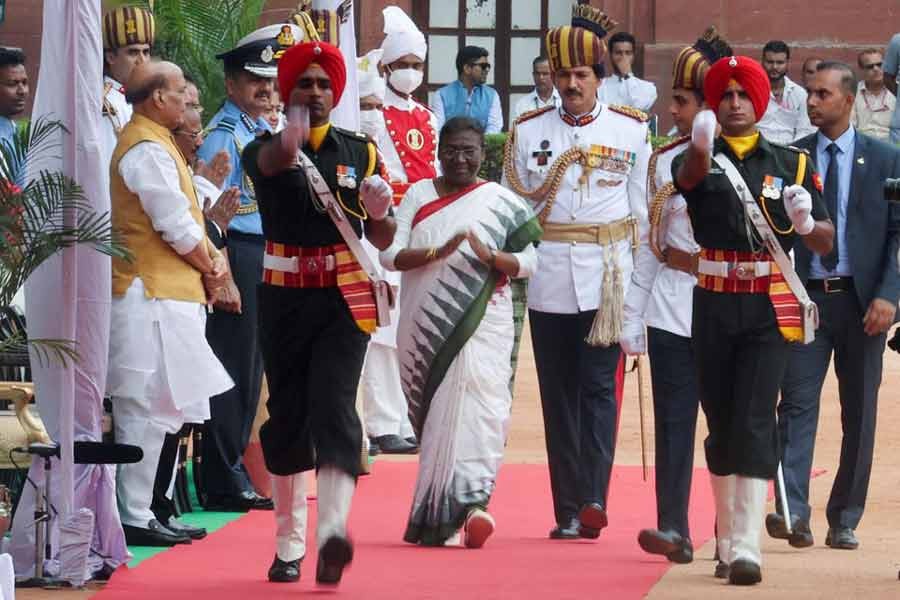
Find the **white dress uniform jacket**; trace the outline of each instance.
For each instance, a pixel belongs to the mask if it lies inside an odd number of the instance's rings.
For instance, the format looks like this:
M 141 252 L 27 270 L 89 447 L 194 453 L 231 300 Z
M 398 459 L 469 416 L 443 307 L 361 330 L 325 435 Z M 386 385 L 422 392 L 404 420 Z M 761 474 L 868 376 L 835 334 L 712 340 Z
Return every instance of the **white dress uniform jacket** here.
M 626 297 L 625 314 L 626 321 L 632 318 L 642 319 L 646 325 L 684 337 L 691 337 L 693 289 L 697 279 L 692 275 L 670 267 L 660 261 L 647 243 L 642 243 L 639 249 L 631 284 L 641 290 L 631 289 Z M 694 239 L 686 202 L 681 194 L 675 193 L 665 202 L 661 219 L 660 239 L 662 248 L 674 248 L 690 253 L 700 252 L 700 248 Z M 655 189 L 659 190 L 672 181 L 671 166 L 674 159 L 688 147 L 688 137 L 655 152 L 656 162 L 653 178 Z M 648 196 L 648 207 L 654 198 Z
M 645 240 L 647 232 L 646 182 L 648 161 L 651 154 L 647 123 L 618 112 L 598 102 L 591 113 L 580 117 L 581 126 L 568 125 L 563 119 L 563 109 L 549 110 L 532 117 L 526 116 L 517 123 L 514 167 L 522 184 L 529 190 L 537 189 L 544 181 L 553 162 L 568 149 L 575 146 L 601 154 L 626 156 L 619 170 L 586 169 L 577 163 L 569 167 L 563 177 L 547 223 L 574 224 L 606 224 L 632 216 L 640 225 L 640 238 Z M 601 302 L 600 293 L 607 249 L 600 245 L 543 241 L 538 245 L 539 268 L 529 281 L 528 308 L 547 313 L 573 314 L 597 309 Z M 621 240 L 614 245 L 614 254 L 626 286 L 630 280 L 633 263 L 631 240 Z M 582 176 L 587 177 L 584 185 L 579 181 Z M 539 211 L 544 207 L 542 202 L 535 209 Z

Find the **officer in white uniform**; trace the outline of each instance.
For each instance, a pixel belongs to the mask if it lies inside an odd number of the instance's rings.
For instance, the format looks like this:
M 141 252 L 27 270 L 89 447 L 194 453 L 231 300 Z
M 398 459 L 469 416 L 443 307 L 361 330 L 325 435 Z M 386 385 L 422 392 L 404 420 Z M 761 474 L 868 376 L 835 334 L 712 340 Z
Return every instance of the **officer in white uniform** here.
M 646 229 L 646 184 L 648 159 L 651 153 L 646 114 L 631 108 L 605 105 L 596 100 L 605 48 L 603 38 L 614 25 L 602 12 L 585 4 L 574 6 L 572 25 L 551 29 L 546 41 L 556 86 L 562 97 L 562 107 L 529 112 L 519 118 L 508 140 L 505 174 L 507 186 L 535 203 L 545 230 L 538 251 L 540 266 L 530 282 L 528 294 L 529 318 L 542 402 L 556 525 L 549 535 L 552 539 L 595 538 L 607 523 L 606 502 L 613 457 L 617 413 L 615 375 L 621 354 L 618 342 L 625 288 L 631 276 L 633 244 Z

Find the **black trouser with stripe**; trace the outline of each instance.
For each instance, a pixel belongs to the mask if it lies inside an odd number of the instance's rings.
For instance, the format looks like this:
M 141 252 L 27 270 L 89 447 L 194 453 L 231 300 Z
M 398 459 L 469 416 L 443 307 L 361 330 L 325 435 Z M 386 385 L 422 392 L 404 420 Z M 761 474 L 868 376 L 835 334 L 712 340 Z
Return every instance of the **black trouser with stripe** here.
M 528 310 L 533 348 L 539 383 L 555 517 L 557 524 L 567 526 L 584 503 L 595 502 L 606 507 L 609 483 L 614 456 L 617 412 L 615 376 L 621 352 L 618 343 L 607 348 L 590 346 L 585 341 L 596 313 L 591 311 L 574 314 L 559 314 Z

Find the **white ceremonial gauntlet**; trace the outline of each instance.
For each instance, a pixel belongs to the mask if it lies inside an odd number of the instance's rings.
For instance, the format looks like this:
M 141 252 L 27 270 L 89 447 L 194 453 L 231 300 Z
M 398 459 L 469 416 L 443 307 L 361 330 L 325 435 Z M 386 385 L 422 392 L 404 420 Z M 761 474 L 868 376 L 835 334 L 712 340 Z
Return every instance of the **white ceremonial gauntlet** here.
M 393 194 L 391 186 L 378 175 L 372 175 L 364 179 L 360 187 L 360 195 L 361 203 L 372 218 L 377 221 L 383 220 L 387 216 L 391 206 Z
M 715 135 L 717 120 L 715 114 L 712 110 L 706 109 L 699 112 L 695 117 L 692 125 L 691 142 L 697 149 L 707 152 L 711 152 Z
M 784 189 L 783 194 L 784 207 L 798 234 L 803 235 L 809 234 L 814 228 L 815 222 L 811 215 L 812 203 L 811 195 L 803 186 L 794 184 Z

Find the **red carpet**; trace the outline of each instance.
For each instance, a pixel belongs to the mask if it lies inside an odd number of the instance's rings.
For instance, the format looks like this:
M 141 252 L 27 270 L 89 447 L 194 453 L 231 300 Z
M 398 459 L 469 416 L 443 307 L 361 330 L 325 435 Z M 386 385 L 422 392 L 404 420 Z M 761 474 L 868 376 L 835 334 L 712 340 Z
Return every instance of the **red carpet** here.
M 96 597 L 100 600 L 122 599 L 217 600 L 268 598 L 294 598 L 308 593 L 335 594 L 360 600 L 433 599 L 525 599 L 642 598 L 671 566 L 664 558 L 643 554 L 635 541 L 640 528 L 656 526 L 654 485 L 640 481 L 640 467 L 618 467 L 614 470 L 609 504 L 610 524 L 597 541 L 550 541 L 546 536 L 553 522 L 546 465 L 507 465 L 502 468 L 491 510 L 497 521 L 497 531 L 482 550 L 415 547 L 401 542 L 417 465 L 379 461 L 372 476 L 362 478 L 354 501 L 350 529 L 356 543 L 355 560 L 338 589 L 315 587 L 315 551 L 310 549 L 302 566 L 302 578 L 299 584 L 270 584 L 264 579 L 274 553 L 272 513 L 252 512 L 197 543 L 168 551 L 132 569 L 121 569 Z M 693 544 L 699 548 L 712 536 L 714 508 L 706 470 L 695 470 L 691 510 Z M 310 532 L 314 532 L 315 503 L 311 504 Z

